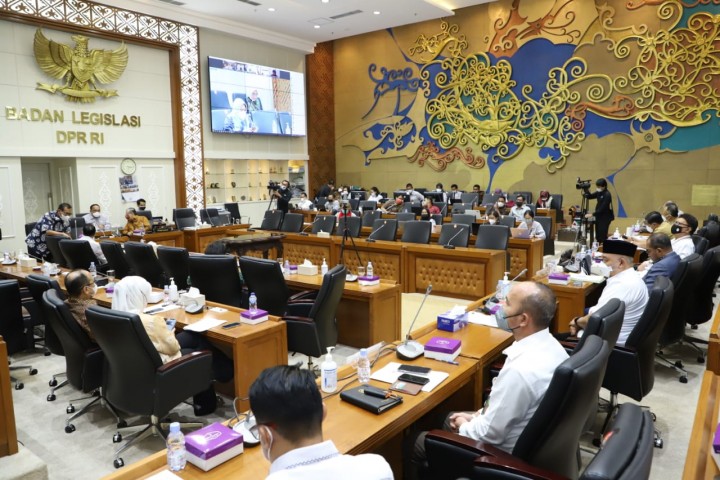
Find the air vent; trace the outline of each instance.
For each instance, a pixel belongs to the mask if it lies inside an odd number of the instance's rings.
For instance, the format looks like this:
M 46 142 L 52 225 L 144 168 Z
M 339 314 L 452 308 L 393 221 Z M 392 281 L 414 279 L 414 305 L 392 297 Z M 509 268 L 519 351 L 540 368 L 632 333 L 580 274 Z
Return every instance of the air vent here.
M 336 20 L 350 16 L 362 13 L 364 11 L 360 10 L 353 10 L 355 11 L 351 11 L 333 16 L 329 17 L 333 20 Z
M 158 0 L 158 1 L 169 4 L 177 6 L 181 6 L 186 5 L 184 4 L 186 3 L 175 0 Z
M 237 0 L 238 2 L 247 4 L 253 6 L 260 6 L 261 4 L 252 0 Z

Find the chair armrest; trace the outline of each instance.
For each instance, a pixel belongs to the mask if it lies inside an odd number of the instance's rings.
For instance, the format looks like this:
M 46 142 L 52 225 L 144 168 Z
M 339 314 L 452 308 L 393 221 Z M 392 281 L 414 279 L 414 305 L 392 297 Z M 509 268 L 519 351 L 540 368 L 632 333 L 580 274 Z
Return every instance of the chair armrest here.
M 297 302 L 292 304 L 288 304 L 286 312 L 288 316 L 308 317 L 312 308 L 314 304 L 313 302 Z
M 288 304 L 300 301 L 304 301 L 313 300 L 316 298 L 318 292 L 311 290 L 306 290 L 290 296 L 288 299 Z
M 475 440 L 471 438 L 443 430 L 436 429 L 428 432 L 426 436 L 426 441 L 429 439 L 435 441 L 445 443 L 453 447 L 458 448 L 472 452 L 478 456 L 490 454 L 486 448 L 491 446 L 484 443 L 484 442 Z
M 299 316 L 284 316 L 283 315 L 282 320 L 287 321 L 299 322 L 311 324 L 315 322 L 311 319 L 307 317 Z
M 207 350 L 202 350 L 189 353 L 181 357 L 164 364 L 156 370 L 159 373 L 167 373 L 173 369 L 181 367 L 183 365 L 198 361 L 204 357 L 211 357 L 211 352 Z
M 210 351 L 203 350 L 190 353 L 160 366 L 156 371 L 156 388 L 154 414 L 163 417 L 173 408 L 185 399 L 208 389 L 212 383 L 212 355 Z
M 533 466 L 504 452 L 501 457 L 489 456 L 481 456 L 474 461 L 474 473 L 480 476 L 477 478 L 490 479 L 495 478 L 492 472 L 502 472 L 508 474 L 516 475 L 525 479 L 534 480 L 567 480 L 565 476 Z M 499 473 L 498 478 L 507 478 L 508 475 L 504 475 Z

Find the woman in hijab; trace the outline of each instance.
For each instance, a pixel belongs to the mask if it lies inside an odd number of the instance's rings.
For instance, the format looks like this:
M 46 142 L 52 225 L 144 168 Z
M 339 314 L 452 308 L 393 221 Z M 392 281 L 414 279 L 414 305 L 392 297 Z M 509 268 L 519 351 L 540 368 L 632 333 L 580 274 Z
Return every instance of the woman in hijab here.
M 539 197 L 536 203 L 536 207 L 539 208 L 551 208 L 552 197 L 551 196 L 549 192 L 550 191 L 540 191 Z

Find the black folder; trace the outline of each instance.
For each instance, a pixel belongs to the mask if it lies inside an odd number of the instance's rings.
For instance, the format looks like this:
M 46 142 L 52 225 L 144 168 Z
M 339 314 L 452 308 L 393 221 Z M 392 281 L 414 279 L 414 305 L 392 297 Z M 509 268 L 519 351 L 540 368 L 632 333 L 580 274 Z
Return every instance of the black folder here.
M 380 396 L 384 397 L 388 391 L 369 386 L 361 386 L 339 393 L 342 400 L 357 406 L 373 413 L 379 414 L 400 404 L 404 400 L 400 395 L 393 394 L 388 398 L 380 398 Z M 371 395 L 365 392 L 371 392 L 376 395 Z

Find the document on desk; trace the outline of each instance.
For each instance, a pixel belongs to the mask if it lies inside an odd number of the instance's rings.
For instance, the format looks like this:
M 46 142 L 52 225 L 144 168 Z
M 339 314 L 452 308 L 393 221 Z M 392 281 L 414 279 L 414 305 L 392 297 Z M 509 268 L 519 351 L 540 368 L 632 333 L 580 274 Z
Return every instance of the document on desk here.
M 148 480 L 176 480 L 176 479 L 180 480 L 182 478 L 168 470 L 164 470 L 158 473 L 146 478 L 148 478 Z
M 497 322 L 494 316 L 488 315 L 477 311 L 468 312 L 467 318 L 469 323 L 488 326 L 491 327 L 498 328 Z
M 390 362 L 385 367 L 371 374 L 371 378 L 378 381 L 391 384 L 395 383 L 400 375 L 406 372 L 397 369 L 402 365 L 396 362 Z M 426 376 L 430 380 L 427 384 L 423 386 L 422 391 L 427 392 L 431 391 L 444 380 L 449 377 L 449 373 L 431 370 Z
M 186 330 L 197 332 L 204 332 L 208 330 L 227 322 L 224 320 L 210 318 L 206 318 L 196 322 L 188 325 L 183 328 Z

